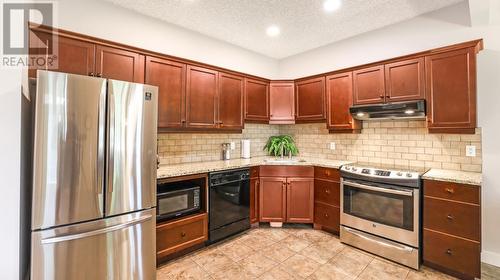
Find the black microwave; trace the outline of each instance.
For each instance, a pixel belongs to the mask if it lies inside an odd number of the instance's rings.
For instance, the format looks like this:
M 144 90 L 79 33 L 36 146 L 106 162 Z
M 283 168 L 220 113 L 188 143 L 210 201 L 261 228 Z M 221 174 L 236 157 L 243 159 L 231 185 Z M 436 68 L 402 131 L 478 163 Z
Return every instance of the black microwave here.
M 200 198 L 201 189 L 198 185 L 193 187 L 186 187 L 174 188 L 170 190 L 167 190 L 157 194 L 157 221 L 163 221 L 173 219 L 182 216 L 197 212 L 201 209 L 200 205 L 201 197 Z

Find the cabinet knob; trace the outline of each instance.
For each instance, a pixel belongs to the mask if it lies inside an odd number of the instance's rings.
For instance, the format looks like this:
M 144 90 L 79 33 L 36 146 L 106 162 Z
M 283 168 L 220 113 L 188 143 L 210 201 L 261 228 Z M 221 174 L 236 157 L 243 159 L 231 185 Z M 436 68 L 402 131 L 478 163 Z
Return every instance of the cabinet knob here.
M 446 255 L 447 254 L 451 256 L 452 254 L 452 250 L 451 249 L 447 249 L 446 251 Z
M 453 194 L 454 193 L 454 189 L 452 188 L 446 188 L 445 191 L 450 194 Z
M 102 77 L 102 73 L 97 73 L 96 77 L 97 76 L 98 77 Z
M 331 174 L 329 170 L 325 170 L 325 174 L 326 176 L 330 176 L 330 174 Z
M 326 212 L 324 215 L 325 218 L 329 218 L 329 216 Z
M 325 189 L 325 193 L 328 194 L 330 194 L 330 190 L 329 189 Z
M 381 94 L 379 95 L 380 99 L 383 99 L 385 97 L 383 96 L 385 95 Z
M 185 232 L 181 232 L 181 237 L 185 237 L 186 235 L 186 233 Z
M 449 220 L 453 220 L 454 219 L 453 215 L 449 214 L 447 216 L 448 221 Z
M 94 72 L 90 72 L 89 75 L 90 76 L 95 76 Z

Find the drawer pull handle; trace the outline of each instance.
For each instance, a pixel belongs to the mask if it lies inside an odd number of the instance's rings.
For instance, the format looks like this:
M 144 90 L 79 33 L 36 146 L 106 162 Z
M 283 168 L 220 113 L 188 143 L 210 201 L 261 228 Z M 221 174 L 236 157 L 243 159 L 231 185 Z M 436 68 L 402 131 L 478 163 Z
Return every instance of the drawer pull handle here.
M 330 194 L 330 190 L 328 189 L 326 189 L 325 192 L 326 194 Z
M 325 170 L 325 174 L 326 176 L 330 176 L 330 171 L 329 170 Z
M 185 237 L 186 235 L 186 233 L 185 232 L 181 232 L 181 237 Z
M 454 189 L 450 188 L 446 188 L 445 191 L 450 194 L 453 194 L 455 192 Z
M 452 250 L 451 249 L 447 249 L 446 254 L 450 255 L 451 257 L 452 254 Z
M 449 214 L 447 216 L 448 221 L 449 220 L 453 220 L 454 219 L 453 215 Z

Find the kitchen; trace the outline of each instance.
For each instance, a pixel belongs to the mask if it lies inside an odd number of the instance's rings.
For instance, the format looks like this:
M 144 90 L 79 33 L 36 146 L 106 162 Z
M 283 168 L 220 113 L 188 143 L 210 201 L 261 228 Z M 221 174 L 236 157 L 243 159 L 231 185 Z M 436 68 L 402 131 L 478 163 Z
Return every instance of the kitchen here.
M 438 5 L 412 6 L 413 13 L 386 26 L 380 22 L 372 29 L 357 31 L 359 35 L 313 46 L 300 45 L 301 51 L 293 50 L 290 44 L 272 45 L 290 32 L 283 27 L 282 33 L 242 47 L 216 33 L 192 32 L 154 18 L 160 16 L 123 1 L 90 1 L 86 3 L 60 1 L 56 28 L 31 24 L 32 42 L 57 42 L 59 61 L 54 71 L 82 75 L 92 79 L 113 79 L 155 86 L 158 90 L 146 90 L 152 100 L 158 98 L 157 128 L 143 135 L 156 138 L 149 146 L 151 161 L 140 166 L 154 166 L 157 184 L 154 197 L 145 208 L 156 208 L 155 251 L 146 253 L 157 266 L 156 279 L 266 278 L 283 279 L 294 277 L 317 279 L 442 279 L 446 277 L 497 279 L 498 256 L 495 203 L 498 193 L 494 179 L 497 133 L 495 128 L 498 81 L 494 76 L 498 65 L 495 2 L 478 4 L 473 1 L 443 1 Z M 38 228 L 26 224 L 28 203 L 21 199 L 16 208 L 21 210 L 13 224 L 20 226 L 17 253 L 17 275 L 28 275 L 33 266 L 28 258 L 31 245 L 22 244 L 28 233 Z M 201 3 L 161 4 L 156 10 L 177 9 L 199 15 L 208 26 L 222 22 L 206 21 Z M 316 1 L 317 17 L 336 15 L 354 8 L 344 1 L 333 11 L 327 11 L 331 1 Z M 288 135 L 293 139 L 275 139 L 289 144 L 287 149 L 264 149 L 271 136 Z M 93 15 L 96 21 L 83 25 L 77 20 L 79 13 Z M 19 83 L 46 72 L 30 69 Z M 212 10 L 239 8 L 221 0 Z M 14 197 L 29 197 L 30 189 L 22 187 Z M 32 55 L 46 55 L 47 50 L 38 47 Z M 287 4 L 291 12 L 305 7 Z M 136 273 L 121 277 L 146 279 Z M 378 3 L 375 7 L 387 9 L 389 4 Z M 5 279 L 16 279 L 5 269 Z M 197 46 L 186 47 L 185 42 L 198 42 Z M 190 25 L 185 23 L 186 28 L 204 32 Z M 117 264 L 133 261 L 116 259 Z M 105 183 L 104 190 L 111 188 L 112 183 Z M 265 30 L 255 28 L 266 38 Z

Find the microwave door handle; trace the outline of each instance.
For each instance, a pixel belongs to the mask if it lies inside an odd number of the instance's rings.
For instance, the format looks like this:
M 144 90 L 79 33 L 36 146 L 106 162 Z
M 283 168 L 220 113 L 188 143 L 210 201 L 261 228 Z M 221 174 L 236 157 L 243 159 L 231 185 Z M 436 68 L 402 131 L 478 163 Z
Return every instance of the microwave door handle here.
M 393 194 L 407 196 L 413 196 L 413 192 L 411 191 L 407 191 L 397 190 L 393 189 L 376 187 L 357 183 L 350 181 L 345 181 L 344 179 L 343 184 L 345 185 L 354 187 L 362 189 L 374 191 Z

